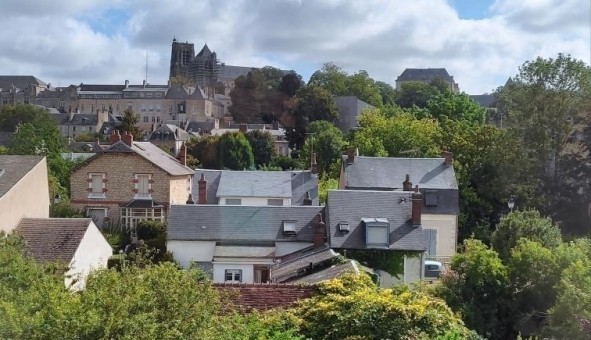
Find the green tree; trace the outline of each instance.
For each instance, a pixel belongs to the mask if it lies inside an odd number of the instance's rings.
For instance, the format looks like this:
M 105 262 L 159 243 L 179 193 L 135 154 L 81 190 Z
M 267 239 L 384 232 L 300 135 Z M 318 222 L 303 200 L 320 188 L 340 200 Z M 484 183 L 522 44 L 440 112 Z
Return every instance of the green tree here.
M 220 136 L 203 136 L 205 137 L 194 138 L 188 141 L 186 145 L 188 155 L 197 160 L 199 166 L 206 169 L 221 169 L 221 161 L 218 156 L 219 144 Z
M 438 88 L 423 82 L 404 82 L 395 92 L 394 102 L 401 108 L 411 108 L 415 106 L 419 108 L 427 108 L 429 102 L 433 96 L 440 93 Z
M 450 119 L 464 121 L 473 124 L 484 124 L 485 118 L 485 109 L 465 94 L 456 94 L 450 91 L 445 92 L 433 95 L 428 101 L 427 108 L 432 117 L 439 118 L 444 116 Z
M 291 122 L 293 123 L 286 127 L 286 137 L 289 142 L 290 147 L 300 150 L 304 145 L 308 124 L 314 121 L 321 120 L 332 122 L 338 121 L 338 113 L 336 105 L 332 96 L 329 92 L 318 86 L 308 86 L 300 89 L 297 94 L 297 105 L 291 114 Z
M 395 90 L 391 85 L 381 81 L 377 81 L 376 80 L 375 85 L 378 89 L 382 99 L 382 102 L 383 106 L 392 106 L 396 104 L 395 102 L 396 96 L 396 92 Z
M 132 135 L 134 140 L 139 141 L 143 140 L 143 133 L 138 126 L 139 120 L 139 115 L 135 114 L 131 109 L 125 109 L 122 119 L 122 123 L 121 128 L 123 132 L 128 132 Z
M 290 71 L 282 77 L 279 86 L 279 91 L 280 91 L 289 97 L 292 97 L 296 95 L 298 91 L 304 84 L 302 77 L 293 71 Z
M 308 86 L 314 86 L 322 88 L 331 94 L 337 96 L 345 95 L 347 92 L 347 82 L 348 74 L 335 64 L 333 63 L 325 63 L 320 70 L 313 73 L 308 82 Z
M 509 258 L 511 251 L 517 244 L 519 240 L 523 238 L 540 243 L 543 246 L 547 248 L 555 248 L 561 244 L 562 239 L 559 227 L 552 222 L 550 218 L 542 217 L 538 211 L 534 210 L 526 210 L 524 211 L 515 211 L 501 218 L 492 236 L 492 246 L 498 253 L 501 258 L 505 260 Z
M 319 293 L 313 297 L 302 302 L 290 312 L 299 319 L 300 331 L 304 337 L 312 339 L 434 339 L 452 331 L 457 332 L 461 339 L 469 339 L 470 333 L 463 324 L 445 304 L 439 299 L 431 296 L 421 289 L 411 290 L 393 291 L 389 289 L 378 289 L 367 275 L 358 275 L 350 273 L 344 275 L 337 279 L 325 281 L 319 284 Z
M 580 211 L 585 210 L 590 195 L 587 179 L 591 169 L 588 165 L 588 146 L 583 143 L 579 137 L 583 128 L 589 126 L 589 115 L 585 113 L 591 111 L 591 69 L 587 64 L 568 55 L 559 54 L 556 58 L 539 58 L 524 63 L 519 69 L 519 73 L 508 84 L 497 91 L 499 105 L 507 118 L 507 126 L 516 131 L 524 146 L 524 157 L 532 160 L 531 176 L 539 180 L 546 203 L 542 211 L 551 215 L 567 233 L 580 234 L 588 232 L 589 220 L 587 214 L 572 214 L 573 209 Z
M 509 283 L 508 270 L 495 251 L 490 249 L 479 240 L 469 239 L 463 242 L 463 252 L 453 256 L 450 267 L 451 271 L 442 275 L 441 280 L 441 285 L 438 289 L 439 294 L 455 312 L 460 314 L 467 327 L 476 331 L 481 335 L 491 339 L 506 339 L 514 335 L 508 319 L 506 302 L 509 295 L 508 285 Z
M 254 130 L 250 130 L 245 135 L 252 149 L 254 159 L 254 163 L 256 167 L 270 164 L 272 159 L 276 152 L 275 150 L 273 138 L 268 131 Z
M 245 136 L 239 132 L 234 133 L 225 133 L 219 138 L 218 145 L 218 154 L 222 169 L 239 170 L 252 169 L 254 166 L 254 158 L 251 146 Z
M 313 121 L 308 127 L 308 137 L 300 154 L 300 161 L 302 168 L 309 168 L 311 163 L 311 154 L 313 151 L 316 155 L 316 160 L 319 174 L 322 175 L 326 174 L 333 178 L 338 177 L 338 174 L 330 174 L 329 171 L 335 163 L 340 165 L 340 160 L 343 149 L 346 144 L 341 131 L 331 123 L 326 121 Z
M 440 134 L 437 122 L 431 119 L 416 119 L 413 115 L 406 113 L 401 113 L 388 117 L 382 109 L 364 111 L 359 121 L 360 129 L 353 135 L 352 145 L 359 149 L 360 154 L 370 156 L 411 157 L 431 157 L 439 154 L 439 148 L 437 144 Z

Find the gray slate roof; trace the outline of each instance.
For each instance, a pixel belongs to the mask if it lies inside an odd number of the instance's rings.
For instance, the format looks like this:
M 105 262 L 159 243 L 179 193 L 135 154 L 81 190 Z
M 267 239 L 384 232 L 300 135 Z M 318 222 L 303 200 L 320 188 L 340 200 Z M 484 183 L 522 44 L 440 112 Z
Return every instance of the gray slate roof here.
M 494 95 L 490 94 L 484 94 L 480 95 L 470 95 L 469 97 L 476 102 L 481 106 L 486 108 L 491 107 L 492 107 L 495 102 L 495 99 Z
M 327 201 L 327 221 L 329 233 L 329 243 L 332 248 L 366 249 L 364 219 L 387 219 L 390 225 L 389 241 L 390 241 L 389 249 L 398 250 L 406 250 L 425 251 L 425 236 L 421 227 L 413 227 L 411 223 L 411 192 L 397 191 L 336 190 L 335 190 L 329 190 Z M 339 231 L 339 222 L 348 222 L 350 230 L 348 233 Z M 406 200 L 401 203 L 401 199 Z
M 272 242 L 277 241 L 312 242 L 315 225 L 318 213 L 322 213 L 324 208 L 316 206 L 291 206 L 287 207 L 269 206 L 239 206 L 217 205 L 172 205 L 169 212 L 167 240 L 194 240 L 223 241 Z M 296 237 L 288 237 L 283 234 L 283 220 L 296 221 Z
M 453 80 L 453 77 L 451 77 L 445 68 L 406 68 L 400 76 L 395 81 L 430 81 L 436 78 L 441 78 L 446 81 Z
M 206 187 L 207 193 L 207 204 L 218 204 L 218 197 L 223 196 L 250 197 L 258 197 L 254 195 L 244 195 L 252 191 L 261 197 L 280 197 L 291 198 L 292 205 L 303 205 L 303 201 L 306 196 L 306 192 L 309 192 L 313 205 L 319 205 L 318 192 L 318 176 L 310 173 L 310 171 L 242 171 L 195 169 L 192 192 L 194 199 L 198 199 L 198 181 L 203 173 L 207 183 Z M 272 196 L 283 192 L 289 192 L 289 196 Z M 260 188 L 256 188 L 255 184 L 260 186 Z M 220 195 L 220 187 L 222 191 Z M 223 180 L 222 173 L 224 174 Z
M 206 132 L 207 130 L 208 134 L 215 126 L 215 122 L 211 121 L 207 122 L 200 122 L 193 121 L 189 122 L 186 128 L 187 131 L 195 132 L 195 133 L 199 132 L 202 134 Z
M 221 175 L 220 184 L 217 191 L 217 197 L 264 197 L 291 198 L 291 176 L 290 172 L 276 171 L 224 171 Z
M 44 159 L 44 156 L 13 155 L 0 155 L 0 198 L 2 197 L 17 183 L 36 166 Z
M 320 248 L 313 248 L 298 257 L 286 262 L 281 262 L 271 268 L 271 274 L 272 278 L 276 279 L 289 274 L 295 273 L 301 269 L 309 267 L 310 264 L 316 264 L 333 259 L 337 254 L 331 249 L 327 247 L 322 247 Z
M 168 173 L 170 175 L 174 176 L 189 175 L 193 174 L 193 170 L 188 167 L 181 164 L 173 157 L 155 145 L 149 142 L 133 142 L 133 146 L 130 147 L 122 141 L 119 141 L 100 152 L 95 156 L 91 157 L 86 161 L 88 162 L 104 153 L 119 152 L 134 152 Z
M 24 88 L 30 84 L 41 86 L 46 86 L 47 84 L 34 76 L 30 75 L 0 75 L 0 88 L 5 89 L 5 90 L 13 86 L 21 89 Z
M 149 140 L 170 140 L 185 141 L 189 139 L 189 136 L 187 132 L 181 128 L 175 125 L 171 124 L 164 124 L 153 132 L 151 134 Z
M 96 114 L 86 114 L 78 113 L 73 115 L 71 121 L 69 118 L 69 113 L 62 113 L 58 114 L 53 114 L 52 117 L 57 121 L 58 125 L 85 125 L 96 126 L 98 122 L 98 118 Z
M 447 167 L 444 162 L 444 158 L 406 158 L 372 157 L 356 156 L 353 164 L 347 164 L 346 160 L 347 156 L 343 156 L 343 161 L 345 169 L 345 185 L 347 189 L 382 190 L 387 190 L 402 189 L 402 185 L 405 180 L 405 175 L 409 174 L 413 187 L 419 184 L 419 188 L 430 189 L 458 189 L 454 170 L 452 166 Z
M 27 254 L 37 261 L 45 262 L 54 261 L 63 261 L 69 264 L 72 260 L 92 220 L 89 218 L 23 218 L 19 223 L 15 230 L 18 234 L 22 236 L 26 242 L 26 250 Z
M 346 273 L 353 273 L 357 274 L 366 273 L 372 273 L 371 269 L 362 266 L 354 260 L 349 260 L 346 262 L 341 264 L 335 265 L 315 273 L 293 280 L 288 281 L 291 284 L 317 284 L 323 281 L 329 280 L 337 278 Z
M 222 64 L 220 68 L 220 74 L 219 76 L 220 80 L 234 80 L 240 76 L 245 75 L 245 77 L 248 73 L 256 68 L 252 67 L 234 66 Z

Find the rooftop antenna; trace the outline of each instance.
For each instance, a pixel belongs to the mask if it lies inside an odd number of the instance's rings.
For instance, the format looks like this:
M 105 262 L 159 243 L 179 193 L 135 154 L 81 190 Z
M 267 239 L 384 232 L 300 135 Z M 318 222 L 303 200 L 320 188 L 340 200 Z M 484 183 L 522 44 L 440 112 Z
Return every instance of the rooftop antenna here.
M 146 57 L 145 74 L 145 83 L 148 84 L 148 61 L 149 55 L 147 50 L 146 52 Z

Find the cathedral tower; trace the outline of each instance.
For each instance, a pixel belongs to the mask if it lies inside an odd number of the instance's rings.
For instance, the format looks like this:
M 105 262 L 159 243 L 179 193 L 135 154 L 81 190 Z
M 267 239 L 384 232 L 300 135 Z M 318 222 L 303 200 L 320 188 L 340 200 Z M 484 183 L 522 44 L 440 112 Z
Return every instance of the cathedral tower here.
M 195 55 L 194 44 L 186 42 L 185 43 L 177 42 L 176 38 L 174 38 L 172 43 L 171 56 L 170 68 L 169 81 L 175 79 L 178 81 L 184 82 L 190 79 L 189 70 L 189 66 L 194 61 Z

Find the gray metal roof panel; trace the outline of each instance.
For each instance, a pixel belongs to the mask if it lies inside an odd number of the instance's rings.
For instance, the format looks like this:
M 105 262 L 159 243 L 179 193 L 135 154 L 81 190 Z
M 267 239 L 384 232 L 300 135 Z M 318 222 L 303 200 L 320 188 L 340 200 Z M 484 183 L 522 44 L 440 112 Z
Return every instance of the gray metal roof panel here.
M 366 218 L 387 219 L 390 226 L 389 240 L 391 245 L 387 248 L 397 250 L 412 250 L 421 251 L 425 250 L 425 238 L 421 227 L 415 227 L 411 225 L 411 192 L 397 191 L 336 190 L 335 190 L 329 190 L 327 201 L 327 221 L 329 233 L 329 241 L 332 248 L 368 249 L 365 242 L 365 228 L 362 220 Z M 348 233 L 339 231 L 339 222 L 348 222 L 350 231 Z
M 276 171 L 224 171 L 221 176 L 220 183 L 217 192 L 217 197 L 263 197 L 292 198 L 291 176 L 290 172 Z
M 217 205 L 172 205 L 169 212 L 167 240 L 203 240 L 226 241 L 280 241 L 309 242 L 313 240 L 314 227 L 317 221 L 317 215 L 323 212 L 324 207 L 308 206 L 291 206 L 287 207 L 271 206 L 239 206 Z M 296 236 L 291 237 L 283 234 L 283 220 L 296 221 Z
M 402 158 L 380 157 L 372 157 L 356 156 L 352 165 L 346 162 L 347 155 L 342 157 L 345 164 L 345 183 L 347 189 L 387 190 L 402 189 L 402 184 L 405 180 L 405 175 L 409 174 L 413 187 L 419 184 L 419 188 L 436 189 L 457 189 L 458 187 L 453 166 L 446 166 L 443 158 Z

